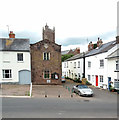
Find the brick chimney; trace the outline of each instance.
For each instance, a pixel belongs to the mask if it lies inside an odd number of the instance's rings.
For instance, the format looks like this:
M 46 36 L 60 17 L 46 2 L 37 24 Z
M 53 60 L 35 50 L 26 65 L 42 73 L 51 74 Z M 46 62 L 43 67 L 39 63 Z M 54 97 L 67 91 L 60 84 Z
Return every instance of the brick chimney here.
M 119 36 L 117 36 L 116 39 L 116 44 L 119 44 Z
M 98 36 L 97 47 L 101 46 L 103 42 L 102 43 L 102 38 L 101 40 Z
M 88 51 L 92 50 L 94 45 L 93 45 L 91 41 L 88 46 Z
M 76 48 L 76 50 L 77 54 L 80 54 L 80 48 Z
M 15 33 L 14 35 L 13 31 L 10 31 L 9 36 L 9 38 L 15 38 Z

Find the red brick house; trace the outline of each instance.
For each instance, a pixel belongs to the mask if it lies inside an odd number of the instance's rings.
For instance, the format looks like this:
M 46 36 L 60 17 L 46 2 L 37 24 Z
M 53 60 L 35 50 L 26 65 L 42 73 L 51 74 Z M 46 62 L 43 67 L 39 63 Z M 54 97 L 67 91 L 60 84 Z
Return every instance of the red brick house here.
M 52 31 L 46 24 L 45 29 L 43 27 L 43 40 L 40 41 L 34 44 L 31 44 L 31 67 L 32 83 L 35 84 L 61 84 L 61 45 L 56 44 L 55 41 L 55 31 L 54 27 Z

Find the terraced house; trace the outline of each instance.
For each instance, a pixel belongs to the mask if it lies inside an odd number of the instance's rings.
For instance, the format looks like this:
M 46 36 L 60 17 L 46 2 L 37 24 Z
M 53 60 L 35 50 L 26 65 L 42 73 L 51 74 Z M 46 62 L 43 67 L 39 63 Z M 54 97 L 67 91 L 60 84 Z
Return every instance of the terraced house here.
M 6 83 L 23 84 L 30 84 L 31 82 L 31 69 L 30 54 L 29 39 L 27 39 L 15 38 L 15 34 L 11 31 L 10 30 L 9 38 L 0 38 L 0 83 Z
M 53 30 L 49 28 L 50 27 L 46 24 L 45 28 L 43 28 L 43 32 L 42 39 L 44 39 L 36 43 L 32 44 L 31 45 L 31 61 L 32 77 L 32 83 L 35 84 L 61 84 L 61 45 L 56 44 L 55 41 L 55 28 L 53 28 Z
M 104 44 L 102 44 L 102 40 L 98 40 L 100 39 L 98 38 L 97 44 L 95 44 L 89 43 L 88 48 L 88 50 L 89 51 L 85 52 L 85 62 L 83 58 L 84 58 L 81 53 L 74 56 L 68 59 L 63 62 L 62 63 L 62 75 L 74 79 L 78 78 L 82 79 L 83 75 L 84 72 L 85 76 L 89 82 L 93 85 L 97 87 L 100 87 L 106 89 L 112 86 L 117 89 L 119 89 L 119 38 L 117 35 L 116 40 L 114 40 Z M 93 46 L 96 45 L 96 47 Z M 91 46 L 91 50 L 90 48 Z

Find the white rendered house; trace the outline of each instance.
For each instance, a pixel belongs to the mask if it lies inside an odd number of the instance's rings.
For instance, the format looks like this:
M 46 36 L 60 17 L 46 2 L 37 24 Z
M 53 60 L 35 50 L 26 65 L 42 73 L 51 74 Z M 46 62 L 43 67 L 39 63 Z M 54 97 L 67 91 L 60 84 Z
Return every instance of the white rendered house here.
M 104 44 L 97 48 L 92 50 L 87 54 L 85 56 L 85 62 L 86 76 L 87 80 L 93 85 L 97 87 L 101 87 L 105 89 L 108 88 L 109 88 L 110 82 L 110 77 L 114 76 L 115 72 L 109 73 L 109 68 L 113 67 L 114 69 L 115 67 L 115 61 L 110 61 L 107 59 L 106 58 L 112 53 L 117 50 L 117 45 L 116 41 L 112 41 L 110 42 L 109 42 L 105 44 Z M 114 79 L 112 79 L 111 82 L 114 82 Z
M 79 79 L 78 78 L 82 79 L 83 71 L 83 60 L 82 56 L 83 58 L 83 53 L 81 53 L 76 55 L 75 55 L 72 57 L 68 59 L 63 62 L 62 63 L 62 75 L 68 77 L 72 79 L 77 79 L 75 78 Z
M 8 83 L 25 84 L 30 84 L 31 82 L 31 69 L 30 54 L 29 39 L 17 39 L 15 38 L 15 34 L 12 32 L 10 32 L 9 37 L 11 38 L 0 38 L 0 83 Z
M 118 44 L 115 46 L 116 50 L 112 52 L 112 53 L 108 55 L 106 59 L 107 59 L 107 76 L 109 81 L 111 81 L 111 83 L 110 83 L 115 89 L 119 89 L 119 44 Z

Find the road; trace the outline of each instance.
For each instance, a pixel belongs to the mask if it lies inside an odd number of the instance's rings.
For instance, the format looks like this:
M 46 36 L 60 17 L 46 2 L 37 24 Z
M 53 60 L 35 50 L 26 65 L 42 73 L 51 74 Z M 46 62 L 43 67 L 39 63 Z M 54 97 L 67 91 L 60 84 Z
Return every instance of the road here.
M 107 91 L 101 90 L 96 88 L 92 88 L 94 92 L 94 97 L 84 97 L 66 98 L 55 98 L 44 98 L 46 97 L 38 98 L 2 98 L 2 114 L 3 118 L 116 118 L 117 116 L 117 96 L 115 93 L 111 93 Z M 63 86 L 71 86 L 72 84 L 68 82 Z M 73 85 L 75 84 L 74 82 Z
M 84 117 L 85 118 L 101 118 L 108 118 L 106 117 L 112 118 L 116 118 L 117 114 L 117 104 L 114 102 L 109 103 L 107 102 L 98 102 L 86 101 L 74 99 L 53 98 L 44 98 L 38 99 L 32 98 L 34 99 L 24 98 L 3 98 L 2 107 L 3 114 L 2 112 L 3 119 L 4 118 L 42 118 L 80 118 Z

